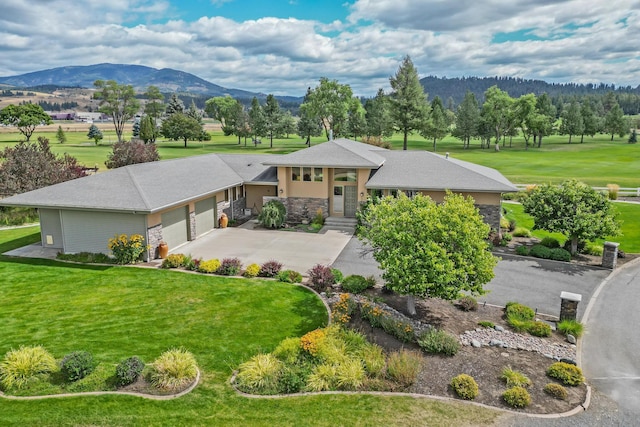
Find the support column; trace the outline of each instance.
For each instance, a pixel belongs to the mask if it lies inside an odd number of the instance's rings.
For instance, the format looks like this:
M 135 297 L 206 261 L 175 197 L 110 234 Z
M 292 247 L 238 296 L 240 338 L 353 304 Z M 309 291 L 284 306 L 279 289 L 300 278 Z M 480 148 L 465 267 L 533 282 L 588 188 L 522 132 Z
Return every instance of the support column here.
M 617 263 L 618 251 L 619 243 L 611 242 L 605 242 L 604 245 L 602 260 L 602 266 L 606 268 L 613 269 L 616 267 Z
M 581 295 L 564 291 L 561 294 L 561 299 L 560 320 L 577 320 L 577 313 L 578 305 L 581 300 Z

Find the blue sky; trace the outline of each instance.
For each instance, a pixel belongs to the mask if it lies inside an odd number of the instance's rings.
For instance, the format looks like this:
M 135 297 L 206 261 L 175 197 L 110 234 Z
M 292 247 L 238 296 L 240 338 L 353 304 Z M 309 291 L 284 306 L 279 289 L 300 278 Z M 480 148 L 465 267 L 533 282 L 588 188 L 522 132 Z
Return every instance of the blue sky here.
M 2 0 L 0 13 L 0 77 L 70 65 L 88 65 L 107 62 L 176 69 L 192 73 L 221 86 L 274 94 L 300 96 L 323 76 L 351 86 L 357 95 L 373 96 L 379 87 L 389 91 L 389 77 L 395 73 L 403 57 L 410 54 L 421 76 L 506 76 L 545 80 L 550 82 L 605 83 L 640 86 L 640 0 L 325 0 L 86 0 L 78 3 L 65 0 Z

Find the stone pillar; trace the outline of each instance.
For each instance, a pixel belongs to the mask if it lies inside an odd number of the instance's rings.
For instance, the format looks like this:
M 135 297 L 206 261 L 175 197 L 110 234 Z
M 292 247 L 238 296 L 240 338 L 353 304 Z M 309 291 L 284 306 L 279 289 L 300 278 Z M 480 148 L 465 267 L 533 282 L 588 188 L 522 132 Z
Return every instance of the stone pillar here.
M 581 295 L 564 291 L 561 294 L 561 299 L 560 320 L 577 320 L 577 313 L 578 305 L 581 300 Z
M 616 267 L 617 263 L 618 251 L 619 243 L 611 242 L 605 242 L 604 247 L 602 259 L 602 266 L 606 268 L 613 269 Z

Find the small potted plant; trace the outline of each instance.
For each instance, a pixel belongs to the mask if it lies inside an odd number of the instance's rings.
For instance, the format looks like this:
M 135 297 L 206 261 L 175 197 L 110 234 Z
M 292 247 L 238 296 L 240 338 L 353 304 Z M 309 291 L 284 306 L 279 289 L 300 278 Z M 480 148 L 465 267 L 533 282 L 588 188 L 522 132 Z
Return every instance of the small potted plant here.
M 228 224 L 228 220 L 229 222 L 227 215 L 224 213 L 222 213 L 219 219 L 219 227 L 222 228 L 226 228 Z
M 165 241 L 161 241 L 158 246 L 158 257 L 162 259 L 164 259 L 167 257 L 168 253 L 169 250 L 168 245 Z

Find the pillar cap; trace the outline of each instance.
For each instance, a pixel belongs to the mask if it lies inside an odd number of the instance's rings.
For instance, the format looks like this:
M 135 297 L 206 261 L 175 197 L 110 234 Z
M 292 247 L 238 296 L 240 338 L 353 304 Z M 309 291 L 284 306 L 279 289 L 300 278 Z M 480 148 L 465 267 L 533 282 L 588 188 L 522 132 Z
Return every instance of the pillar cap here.
M 572 293 L 570 292 L 562 291 L 560 295 L 561 299 L 566 300 L 580 302 L 582 298 L 581 294 Z
M 611 247 L 611 248 L 615 248 L 619 247 L 619 243 L 615 242 L 611 242 L 605 241 L 604 244 L 604 246 Z

